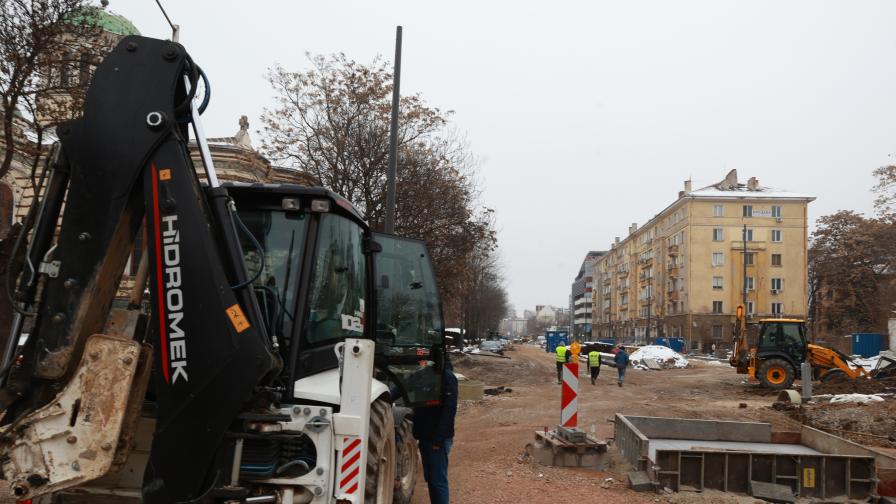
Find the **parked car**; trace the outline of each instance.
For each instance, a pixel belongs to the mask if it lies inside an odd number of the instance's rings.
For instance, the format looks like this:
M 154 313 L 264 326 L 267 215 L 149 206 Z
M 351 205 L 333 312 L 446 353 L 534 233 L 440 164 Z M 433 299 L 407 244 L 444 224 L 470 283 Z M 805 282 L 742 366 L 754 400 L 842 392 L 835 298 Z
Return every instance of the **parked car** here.
M 488 340 L 481 342 L 479 347 L 481 351 L 486 351 L 495 353 L 503 355 L 503 347 L 500 341 L 494 340 Z

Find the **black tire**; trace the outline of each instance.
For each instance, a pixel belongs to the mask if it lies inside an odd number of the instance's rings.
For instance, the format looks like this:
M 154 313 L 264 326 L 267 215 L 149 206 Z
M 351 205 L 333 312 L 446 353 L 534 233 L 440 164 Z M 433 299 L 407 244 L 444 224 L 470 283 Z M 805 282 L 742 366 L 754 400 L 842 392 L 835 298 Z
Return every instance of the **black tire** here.
M 405 416 L 401 421 L 396 430 L 396 443 L 397 449 L 395 469 L 395 492 L 393 498 L 393 504 L 410 504 L 416 484 L 419 453 L 417 444 L 412 432 L 413 424 L 410 418 Z
M 795 373 L 792 365 L 783 359 L 774 358 L 763 361 L 760 365 L 757 371 L 757 378 L 764 387 L 776 390 L 786 389 L 791 387 L 795 378 Z
M 368 447 L 365 487 L 365 504 L 392 504 L 394 491 L 395 430 L 391 404 L 385 400 L 379 399 L 371 404 Z
M 842 370 L 840 369 L 832 369 L 825 373 L 820 380 L 824 383 L 842 383 L 847 381 L 851 378 Z

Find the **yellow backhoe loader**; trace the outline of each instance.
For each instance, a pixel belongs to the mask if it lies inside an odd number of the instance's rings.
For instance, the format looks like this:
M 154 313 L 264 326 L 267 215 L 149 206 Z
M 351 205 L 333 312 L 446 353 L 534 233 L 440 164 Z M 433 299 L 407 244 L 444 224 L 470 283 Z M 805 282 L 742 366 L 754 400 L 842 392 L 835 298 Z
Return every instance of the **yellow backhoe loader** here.
M 745 312 L 743 306 L 737 307 L 734 335 L 734 350 L 730 358 L 730 364 L 737 369 L 738 374 L 747 374 L 750 378 L 758 380 L 764 387 L 775 389 L 789 388 L 794 380 L 801 377 L 801 364 L 807 361 L 811 364 L 814 378 L 824 381 L 844 379 L 870 379 L 873 373 L 853 361 L 851 357 L 836 350 L 807 342 L 805 322 L 800 319 L 763 319 L 759 321 L 759 333 L 756 345 L 751 347 L 747 337 Z

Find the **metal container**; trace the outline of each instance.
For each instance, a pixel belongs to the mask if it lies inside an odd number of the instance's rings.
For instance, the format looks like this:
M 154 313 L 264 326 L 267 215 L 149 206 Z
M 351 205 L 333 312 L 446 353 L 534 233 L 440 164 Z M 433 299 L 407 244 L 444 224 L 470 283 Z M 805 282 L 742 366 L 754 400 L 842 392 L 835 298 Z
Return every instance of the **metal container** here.
M 546 352 L 551 353 L 556 351 L 557 346 L 564 345 L 564 346 L 569 345 L 568 331 L 545 331 L 546 344 L 545 347 Z
M 661 338 L 656 338 L 655 343 L 657 345 L 665 346 L 679 353 L 683 352 L 684 346 L 684 340 L 680 338 L 671 338 L 659 337 Z
M 877 333 L 853 333 L 851 336 L 851 353 L 854 355 L 859 355 L 866 358 L 878 355 L 880 350 L 884 348 L 884 335 Z

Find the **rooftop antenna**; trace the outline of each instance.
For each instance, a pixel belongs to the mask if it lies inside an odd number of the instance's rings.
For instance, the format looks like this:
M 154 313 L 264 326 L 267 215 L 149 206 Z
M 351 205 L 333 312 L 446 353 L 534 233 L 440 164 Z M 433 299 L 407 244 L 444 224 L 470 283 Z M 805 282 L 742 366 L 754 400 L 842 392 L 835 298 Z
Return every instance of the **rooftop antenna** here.
M 162 5 L 160 0 L 156 0 L 156 2 L 167 22 L 172 30 L 172 36 L 171 40 L 174 42 L 179 42 L 179 34 L 180 30 L 179 25 L 174 24 L 169 17 L 166 12 Z

